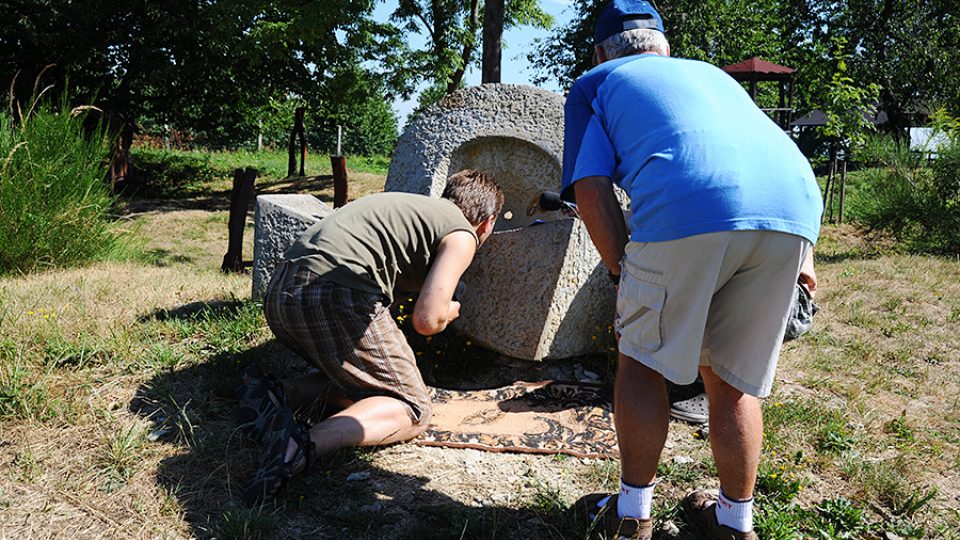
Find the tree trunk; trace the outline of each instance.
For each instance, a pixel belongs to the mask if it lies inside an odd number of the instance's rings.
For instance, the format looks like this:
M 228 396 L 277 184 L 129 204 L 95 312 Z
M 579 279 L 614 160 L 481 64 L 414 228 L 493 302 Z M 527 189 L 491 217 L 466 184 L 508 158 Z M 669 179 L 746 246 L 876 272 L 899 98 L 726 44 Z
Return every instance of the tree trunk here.
M 461 56 L 461 64 L 452 77 L 448 84 L 446 91 L 447 95 L 451 94 L 456 91 L 459 87 L 464 75 L 466 67 L 470 64 L 472 58 L 476 34 L 479 28 L 479 0 L 471 0 L 471 12 L 468 29 L 470 37 L 465 43 Z
M 486 0 L 484 11 L 483 38 L 482 83 L 501 83 L 501 78 L 502 37 L 504 24 L 504 0 Z

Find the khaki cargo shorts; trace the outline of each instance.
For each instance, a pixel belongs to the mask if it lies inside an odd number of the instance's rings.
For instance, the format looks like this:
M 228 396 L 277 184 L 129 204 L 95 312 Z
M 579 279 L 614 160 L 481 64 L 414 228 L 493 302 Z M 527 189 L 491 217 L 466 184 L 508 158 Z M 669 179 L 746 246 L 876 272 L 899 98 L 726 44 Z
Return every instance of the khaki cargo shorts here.
M 800 266 L 812 244 L 802 237 L 773 231 L 731 231 L 697 235 L 672 241 L 628 244 L 623 261 L 617 308 L 616 330 L 621 334 L 619 351 L 657 371 L 675 384 L 688 384 L 694 382 L 700 365 L 710 366 L 721 379 L 744 393 L 760 397 L 769 396 Z

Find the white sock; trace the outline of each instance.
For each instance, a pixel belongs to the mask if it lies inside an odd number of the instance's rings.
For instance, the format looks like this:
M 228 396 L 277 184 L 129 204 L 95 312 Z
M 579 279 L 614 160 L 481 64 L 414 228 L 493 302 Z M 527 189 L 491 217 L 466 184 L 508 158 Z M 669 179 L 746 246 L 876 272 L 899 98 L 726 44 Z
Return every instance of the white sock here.
M 630 517 L 640 519 L 650 519 L 651 515 L 653 493 L 656 482 L 643 486 L 634 486 L 624 483 L 621 479 L 621 486 L 618 501 L 618 513 L 619 517 Z
M 724 525 L 740 532 L 747 532 L 752 531 L 753 527 L 752 521 L 753 499 L 740 500 L 728 498 L 721 489 L 716 507 L 716 514 L 719 524 Z

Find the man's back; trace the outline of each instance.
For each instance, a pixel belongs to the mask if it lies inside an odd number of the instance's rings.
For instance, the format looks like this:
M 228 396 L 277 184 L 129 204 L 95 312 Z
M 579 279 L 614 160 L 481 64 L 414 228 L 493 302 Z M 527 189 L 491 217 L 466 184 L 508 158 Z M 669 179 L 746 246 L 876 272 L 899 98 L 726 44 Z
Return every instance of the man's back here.
M 816 240 L 821 208 L 819 194 L 810 166 L 795 144 L 754 104 L 739 84 L 718 68 L 702 62 L 646 54 L 607 61 L 582 77 L 571 91 L 567 106 L 568 123 L 588 113 L 596 116 L 594 126 L 584 127 L 580 151 L 569 181 L 592 175 L 613 177 L 630 194 L 632 208 L 631 239 L 637 241 L 661 241 L 721 230 L 777 230 Z
M 371 195 L 353 202 L 330 215 L 306 231 L 285 253 L 286 259 L 309 268 L 318 274 L 338 284 L 366 292 L 383 294 L 392 299 L 393 290 L 417 292 L 422 285 L 439 243 L 449 233 L 461 230 L 476 236 L 473 227 L 456 205 L 450 201 L 416 194 L 394 192 Z

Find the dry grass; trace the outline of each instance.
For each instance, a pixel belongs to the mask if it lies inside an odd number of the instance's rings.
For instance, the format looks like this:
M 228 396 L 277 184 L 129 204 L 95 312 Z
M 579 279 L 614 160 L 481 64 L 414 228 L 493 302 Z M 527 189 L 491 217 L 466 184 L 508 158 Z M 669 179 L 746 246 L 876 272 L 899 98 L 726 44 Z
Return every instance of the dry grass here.
M 252 450 L 234 434 L 232 382 L 240 363 L 255 359 L 286 369 L 298 368 L 273 342 L 255 306 L 248 303 L 250 277 L 218 273 L 226 241 L 226 209 L 215 199 L 132 203 L 127 224 L 136 223 L 152 258 L 144 263 L 115 263 L 0 280 L 0 538 L 154 538 L 357 537 L 452 538 L 578 537 L 583 525 L 571 522 L 565 509 L 581 494 L 614 486 L 618 472 L 614 462 L 402 446 L 375 451 L 344 452 L 327 458 L 268 509 L 241 510 L 234 493 L 251 466 Z M 852 227 L 828 228 L 818 249 L 821 309 L 813 332 L 785 347 L 774 395 L 765 404 L 768 428 L 761 482 L 761 518 L 789 527 L 811 521 L 796 509 L 812 512 L 825 501 L 845 496 L 862 508 L 870 530 L 893 529 L 908 537 L 957 538 L 960 514 L 960 261 L 901 255 L 867 241 Z M 693 486 L 715 486 L 709 448 L 690 426 L 674 423 L 661 470 L 657 514 L 666 537 L 689 538 L 676 514 L 675 502 Z M 382 176 L 354 183 L 371 192 L 382 187 Z M 266 192 L 304 187 L 280 182 L 261 187 Z M 310 190 L 330 194 L 321 178 Z M 352 472 L 370 476 L 365 481 L 347 481 Z

